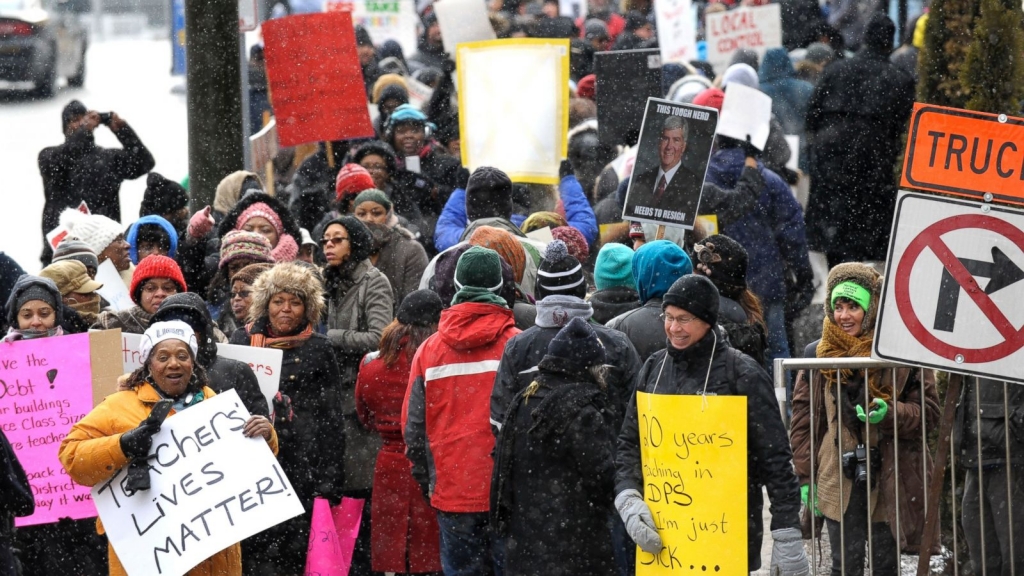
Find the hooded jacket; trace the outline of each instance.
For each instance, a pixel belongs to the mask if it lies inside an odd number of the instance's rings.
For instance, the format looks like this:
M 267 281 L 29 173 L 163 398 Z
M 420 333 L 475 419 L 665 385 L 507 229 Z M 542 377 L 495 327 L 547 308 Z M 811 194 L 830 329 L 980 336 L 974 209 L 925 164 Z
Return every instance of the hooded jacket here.
M 139 219 L 131 225 L 125 238 L 129 245 L 129 254 L 132 263 L 138 265 L 139 261 L 138 252 L 138 237 L 140 227 L 144 225 L 152 225 L 160 227 L 168 237 L 170 247 L 167 255 L 171 258 L 175 257 L 178 245 L 178 236 L 177 232 L 174 228 L 167 220 L 160 216 L 156 215 L 148 215 Z
M 200 344 L 197 361 L 207 372 L 208 386 L 219 394 L 231 389 L 235 389 L 246 408 L 253 415 L 270 416 L 270 411 L 257 379 L 250 366 L 243 362 L 219 356 L 215 335 L 216 327 L 202 298 L 195 293 L 185 292 L 166 297 L 152 318 L 152 323 L 174 319 L 183 319 L 190 325 L 204 327 L 196 333 L 207 336 Z
M 455 305 L 443 311 L 437 332 L 423 343 L 413 359 L 409 387 L 403 404 L 402 427 L 414 478 L 423 488 L 429 488 L 431 505 L 439 511 L 461 513 L 484 513 L 489 510 L 491 477 L 493 465 L 492 454 L 495 441 L 489 425 L 488 407 L 498 366 L 507 341 L 518 333 L 511 310 L 494 305 L 469 302 Z
M 759 77 L 760 90 L 772 98 L 772 113 L 779 121 L 785 134 L 803 135 L 807 106 L 814 89 L 812 84 L 796 78 L 796 73 L 787 51 L 783 48 L 772 48 L 766 52 L 760 66 Z
M 5 310 L 5 318 L 8 326 L 14 327 L 18 326 L 17 317 L 18 311 L 16 305 L 17 300 L 24 291 L 33 286 L 37 286 L 49 292 L 56 304 L 54 308 L 55 314 L 55 327 L 64 325 L 65 320 L 61 294 L 53 281 L 39 276 L 24 274 L 16 280 L 6 301 Z
M 593 320 L 599 324 L 605 325 L 613 319 L 632 310 L 638 309 L 641 305 L 637 291 L 632 288 L 623 286 L 616 286 L 594 292 L 588 299 L 594 310 Z

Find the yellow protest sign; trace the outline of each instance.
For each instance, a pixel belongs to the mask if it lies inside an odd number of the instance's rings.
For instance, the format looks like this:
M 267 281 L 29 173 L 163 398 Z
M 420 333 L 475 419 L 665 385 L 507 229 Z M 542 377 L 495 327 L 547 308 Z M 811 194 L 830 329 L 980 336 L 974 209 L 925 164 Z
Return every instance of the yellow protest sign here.
M 652 576 L 690 574 L 713 574 L 734 575 L 747 573 L 747 422 L 746 397 L 649 394 L 637 391 L 637 402 L 645 501 L 649 506 L 664 547 L 660 554 L 650 554 L 637 548 L 636 576 Z

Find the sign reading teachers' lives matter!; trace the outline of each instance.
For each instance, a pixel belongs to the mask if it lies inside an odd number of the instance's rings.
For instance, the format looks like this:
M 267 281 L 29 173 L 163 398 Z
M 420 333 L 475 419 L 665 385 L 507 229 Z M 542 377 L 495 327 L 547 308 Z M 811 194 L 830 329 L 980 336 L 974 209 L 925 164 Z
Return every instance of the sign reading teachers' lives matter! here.
M 748 573 L 747 458 L 747 397 L 651 394 L 638 392 L 636 398 L 645 499 L 664 547 L 658 554 L 652 554 L 637 548 L 636 576 L 662 576 L 684 574 L 711 574 L 732 575 Z
M 695 223 L 718 120 L 718 113 L 715 109 L 663 100 L 649 97 L 639 139 L 637 156 L 624 205 L 623 219 L 692 229 Z
M 180 576 L 207 558 L 237 542 L 302 513 L 303 506 L 263 437 L 246 438 L 241 431 L 250 415 L 233 389 L 169 416 L 153 439 L 150 457 L 151 490 L 128 494 L 125 489 L 127 465 L 110 479 L 93 487 L 92 495 L 108 538 L 129 575 Z

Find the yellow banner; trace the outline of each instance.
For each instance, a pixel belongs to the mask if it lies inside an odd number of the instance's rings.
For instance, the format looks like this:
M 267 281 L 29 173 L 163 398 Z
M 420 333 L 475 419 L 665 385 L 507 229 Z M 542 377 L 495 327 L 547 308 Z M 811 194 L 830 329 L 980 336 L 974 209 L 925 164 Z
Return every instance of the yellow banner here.
M 637 548 L 636 576 L 653 576 L 687 574 L 720 574 L 729 576 L 747 573 L 747 422 L 746 397 L 647 394 L 638 391 L 637 402 L 645 500 L 649 506 L 664 547 L 660 554 L 650 554 Z

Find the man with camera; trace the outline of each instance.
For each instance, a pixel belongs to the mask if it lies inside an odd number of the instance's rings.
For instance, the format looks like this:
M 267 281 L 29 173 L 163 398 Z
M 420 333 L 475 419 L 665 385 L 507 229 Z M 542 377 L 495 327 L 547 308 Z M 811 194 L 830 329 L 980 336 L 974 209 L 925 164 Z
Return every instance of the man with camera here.
M 65 140 L 63 144 L 43 149 L 39 154 L 38 163 L 44 186 L 45 202 L 42 221 L 43 236 L 58 225 L 60 211 L 68 207 L 76 207 L 84 200 L 92 213 L 103 215 L 120 222 L 119 190 L 122 181 L 135 179 L 149 172 L 155 165 L 154 158 L 131 127 L 114 112 L 102 113 L 88 110 L 81 102 L 72 99 L 62 111 L 62 124 Z M 117 137 L 122 149 L 103 148 L 95 144 L 94 130 L 103 124 Z M 50 250 L 44 249 L 43 264 L 48 264 Z

